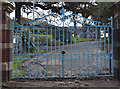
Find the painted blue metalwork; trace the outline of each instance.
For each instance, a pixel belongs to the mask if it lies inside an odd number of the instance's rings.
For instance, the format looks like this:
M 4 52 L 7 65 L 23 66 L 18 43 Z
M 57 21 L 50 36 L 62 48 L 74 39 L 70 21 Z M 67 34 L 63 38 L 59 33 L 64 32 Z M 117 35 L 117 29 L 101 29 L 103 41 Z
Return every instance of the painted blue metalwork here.
M 64 8 L 63 7 L 60 13 L 63 15 L 52 14 L 46 15 L 36 20 L 26 22 L 26 26 L 25 24 L 21 25 L 16 23 L 14 19 L 13 18 L 12 29 L 12 69 L 13 67 L 12 74 L 12 78 L 60 78 L 85 77 L 108 76 L 112 76 L 114 75 L 113 64 L 113 35 L 112 18 L 108 19 L 109 20 L 108 24 L 104 24 L 98 21 L 94 21 L 76 14 L 72 14 L 68 15 L 64 14 L 66 13 Z M 14 38 L 16 39 L 16 43 L 14 43 Z
M 21 48 L 20 53 L 21 55 L 22 53 L 22 29 L 20 27 L 20 50 Z M 20 55 L 20 61 L 21 59 L 20 64 L 20 76 L 22 79 L 22 57 Z
M 12 26 L 12 49 L 14 49 L 14 34 L 15 24 L 14 26 L 15 22 L 14 24 L 14 19 L 13 17 Z M 12 50 L 12 77 L 14 78 L 15 77 L 14 74 L 14 50 Z
M 113 49 L 114 45 L 113 41 L 114 43 L 113 34 L 113 29 L 114 31 L 113 24 L 113 18 L 111 17 L 110 19 L 111 23 L 110 21 L 111 25 L 110 23 L 112 32 L 111 34 L 112 34 L 111 40 L 112 38 L 112 58 L 111 62 L 112 66 L 111 64 L 112 68 L 112 74 L 114 77 L 114 60 Z

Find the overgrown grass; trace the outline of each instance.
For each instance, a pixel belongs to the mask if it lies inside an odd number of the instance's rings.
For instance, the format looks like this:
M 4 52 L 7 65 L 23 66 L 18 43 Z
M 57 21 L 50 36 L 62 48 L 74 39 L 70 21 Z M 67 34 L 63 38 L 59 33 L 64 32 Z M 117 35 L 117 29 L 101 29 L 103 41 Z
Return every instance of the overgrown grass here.
M 96 39 L 92 38 L 82 38 L 76 37 L 72 37 L 72 41 L 74 44 L 74 42 L 78 43 L 79 42 L 90 41 L 94 41 Z
M 47 51 L 45 49 L 41 49 L 36 52 L 30 53 L 26 53 L 26 56 L 14 56 L 13 65 L 14 70 L 13 68 L 14 72 L 14 75 L 12 76 L 16 77 L 20 77 L 20 75 L 23 76 L 24 74 L 23 68 L 21 71 L 20 68 L 22 68 L 22 63 L 23 63 L 28 60 L 28 54 L 38 54 L 45 53 Z
M 31 53 L 26 53 L 29 54 L 42 54 L 46 52 L 46 50 L 45 49 L 41 49 L 39 50 L 35 47 L 34 46 L 31 50 Z
M 20 58 L 24 59 L 29 57 L 27 56 L 14 56 L 14 58 L 19 60 Z
M 44 37 L 48 36 L 48 38 L 52 38 L 52 36 L 51 35 L 47 35 L 35 34 L 31 34 L 31 36 L 39 36 Z
M 22 63 L 26 61 L 27 60 L 21 60 L 20 61 L 19 56 L 17 60 L 13 60 L 14 73 L 14 75 L 12 76 L 17 77 L 18 76 L 19 78 L 21 74 L 22 77 L 24 74 L 23 70 L 20 70 L 20 67 L 22 67 Z

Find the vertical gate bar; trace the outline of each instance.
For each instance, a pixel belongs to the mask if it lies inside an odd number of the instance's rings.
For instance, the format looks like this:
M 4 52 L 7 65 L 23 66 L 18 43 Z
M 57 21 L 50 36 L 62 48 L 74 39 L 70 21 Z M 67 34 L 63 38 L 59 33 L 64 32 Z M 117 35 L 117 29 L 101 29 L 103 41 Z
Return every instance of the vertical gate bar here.
M 100 54 L 102 51 L 102 42 L 101 35 L 102 27 L 100 27 Z
M 106 27 L 104 27 L 104 53 L 106 53 Z
M 14 21 L 15 21 L 13 17 L 12 24 L 12 77 L 13 79 L 15 74 L 14 71 L 15 68 L 14 67 L 14 49 L 15 51 L 14 44 L 14 37 L 15 25 Z
M 83 78 L 85 75 L 86 74 L 82 71 L 85 69 L 83 69 L 86 65 L 84 67 L 84 64 L 81 65 L 83 66 L 81 70 L 82 76 Z M 83 60 L 85 64 L 85 55 L 87 54 L 83 54 Z M 83 75 L 83 73 L 84 73 L 84 74 Z
M 90 65 L 90 51 L 88 47 L 88 54 L 87 52 L 88 58 L 87 62 L 88 60 L 88 75 L 86 76 L 90 76 L 90 67 L 89 69 Z M 87 41 L 90 41 L 88 40 L 90 37 L 90 27 L 87 27 L 88 34 L 87 39 L 88 37 Z M 89 46 L 90 46 L 90 45 L 89 44 Z
M 107 27 L 108 37 L 108 53 L 110 53 L 110 38 L 109 37 L 110 33 L 109 29 L 110 31 L 109 27 Z
M 62 77 L 64 77 L 64 53 L 62 56 Z
M 99 58 L 100 59 L 100 74 L 102 74 L 102 64 L 104 64 L 102 63 L 102 53 L 101 53 L 101 50 L 100 50 L 100 54 L 99 57 L 101 57 Z M 100 45 L 101 45 L 101 33 L 100 33 Z M 101 28 L 100 28 L 100 32 L 101 32 Z M 100 48 L 100 49 L 102 49 Z M 99 53 L 98 54 L 99 54 Z
M 65 37 L 64 33 L 65 29 L 64 31 L 64 21 L 63 24 L 62 31 L 63 29 L 62 33 L 63 32 L 62 36 L 63 35 L 62 41 L 63 43 L 62 47 L 62 51 L 64 51 L 64 42 L 65 38 L 64 35 Z M 64 54 L 62 54 L 62 77 L 64 77 Z
M 69 76 L 70 70 L 70 49 L 68 49 L 70 42 L 70 30 L 68 26 L 67 29 L 67 46 L 68 54 L 66 58 L 69 58 L 67 59 L 69 62 L 69 67 L 67 71 L 67 76 Z
M 24 54 L 26 54 L 26 33 L 25 35 L 26 28 L 24 26 L 23 30 L 24 28 L 24 39 L 23 37 L 24 41 Z
M 34 71 L 35 71 L 35 68 L 34 68 L 31 66 L 31 74 L 32 75 L 31 78 L 35 77 L 35 76 L 33 76 L 35 72 Z M 36 55 L 32 55 L 32 58 L 30 58 L 31 61 L 33 61 L 33 64 L 35 64 L 35 57 Z M 35 26 L 33 25 L 33 34 L 35 34 Z M 34 54 L 35 52 L 37 52 L 37 49 L 31 53 Z M 35 43 L 35 40 L 37 37 L 33 39 L 33 41 Z M 37 46 L 35 45 L 35 46 Z M 32 60 L 31 59 L 32 59 Z
M 40 49 L 39 39 L 39 35 L 37 38 L 37 44 L 38 52 L 36 53 L 36 57 L 37 59 L 36 60 L 37 64 L 36 62 L 37 67 L 36 70 L 36 75 L 38 79 L 39 69 L 39 54 L 42 54 L 40 53 L 42 49 Z M 37 30 L 37 34 L 39 34 L 39 32 L 40 28 L 39 30 L 36 26 L 35 31 Z M 44 50 L 44 49 L 43 48 L 43 50 Z
M 68 27 L 65 29 L 67 29 L 66 33 L 66 37 L 67 47 L 68 45 L 69 40 L 69 36 L 68 33 L 69 35 Z
M 28 30 L 28 78 L 30 78 L 30 36 L 31 32 L 30 31 L 30 27 Z
M 22 56 L 24 61 L 27 59 L 23 56 L 26 56 L 26 36 L 25 31 L 26 33 L 26 27 L 22 27 L 24 30 L 24 34 L 23 38 L 24 42 L 24 55 Z M 26 71 L 26 67 L 24 67 L 24 76 L 23 76 L 25 79 Z M 24 66 L 27 66 L 25 64 L 24 62 Z
M 113 17 L 111 17 L 111 26 L 112 34 L 111 32 L 112 36 L 111 35 L 112 39 L 112 58 L 111 62 L 112 66 L 111 64 L 112 68 L 112 74 L 114 77 L 114 58 L 113 51 L 114 47 L 113 49 L 114 45 L 114 43 L 113 34 L 114 30 L 113 25 Z
M 27 42 L 26 38 L 27 40 L 26 33 L 26 28 L 28 27 L 24 27 L 24 54 L 26 55 L 27 54 L 26 51 L 26 43 L 27 45 L 26 41 Z M 24 78 L 26 75 L 26 68 L 25 66 L 24 70 L 25 74 L 24 72 Z M 26 59 L 27 58 L 24 58 L 24 62 Z M 26 66 L 25 63 L 24 65 Z
M 104 64 L 105 76 L 106 74 L 106 27 L 104 27 Z M 103 23 L 103 25 L 104 25 L 104 24 Z
M 102 62 L 102 57 L 103 59 L 102 54 L 103 56 L 102 51 L 102 42 L 101 35 L 102 27 L 100 27 L 100 63 L 104 64 Z M 98 57 L 97 59 L 97 64 L 98 62 Z M 102 75 L 102 71 L 101 69 L 101 73 Z M 102 67 L 102 65 L 99 66 Z M 97 73 L 98 75 L 98 70 Z
M 99 58 L 98 59 L 99 55 L 97 51 L 96 49 L 96 69 L 97 75 L 95 76 L 98 76 L 99 64 L 98 62 Z M 101 48 L 101 36 L 100 38 L 100 50 Z M 100 29 L 100 33 L 101 35 L 101 31 Z M 97 32 L 96 34 L 98 34 Z
M 38 71 L 38 67 L 39 65 L 38 60 L 38 56 L 41 51 L 39 47 L 39 36 L 37 36 L 36 39 L 35 44 L 37 48 L 37 52 L 36 50 L 35 55 L 34 62 L 36 66 L 37 66 L 34 71 L 35 71 L 35 75 L 34 73 L 35 76 L 33 77 L 37 78 L 38 76 L 37 77 Z M 38 34 L 39 29 L 36 28 L 38 27 L 34 27 L 34 29 L 36 33 L 35 34 L 37 33 Z M 37 41 L 37 42 L 36 43 L 36 41 Z
M 50 70 L 51 68 L 51 78 L 52 76 L 52 62 L 53 56 L 51 53 L 51 65 L 50 63 L 51 66 Z M 50 28 L 51 32 L 51 52 L 52 54 L 52 27 Z
M 80 32 L 81 34 L 81 29 L 79 27 L 78 31 L 79 29 L 78 33 L 79 31 L 79 35 L 78 40 L 79 44 L 78 47 L 80 51 L 80 39 L 81 35 Z M 80 53 L 78 53 L 79 55 L 79 60 L 78 58 L 79 62 L 79 69 L 81 68 L 81 61 L 80 63 L 81 59 L 82 61 Z M 78 77 L 79 76 L 80 78 L 80 71 Z M 79 71 L 81 70 L 77 70 Z
M 109 41 L 110 37 L 110 31 L 108 30 L 110 30 L 108 26 L 107 28 L 108 36 L 107 41 L 108 39 L 108 45 L 107 43 L 108 47 L 108 53 L 107 51 L 108 55 L 108 64 L 109 76 L 111 71 L 111 67 L 110 64 L 111 66 L 110 59 L 111 61 L 110 52 L 110 39 Z
M 95 59 L 95 54 L 96 54 L 96 57 L 98 55 L 98 50 L 99 50 L 99 42 L 98 42 L 98 39 L 99 38 L 98 35 L 99 35 L 99 30 L 98 30 L 98 27 L 95 27 L 95 37 L 96 37 L 96 40 L 97 42 L 96 43 L 98 44 L 96 45 L 97 48 L 96 48 L 96 53 L 94 53 L 94 56 L 92 55 L 93 61 L 97 60 Z M 96 68 L 95 68 L 95 64 L 94 64 L 94 69 L 96 70 Z M 95 62 L 94 63 L 95 63 Z
M 22 74 L 21 76 L 22 72 L 22 60 L 23 62 L 22 55 L 22 29 L 20 27 L 20 76 L 22 79 Z
M 87 53 L 88 57 L 88 76 L 90 76 L 90 49 L 88 47 L 88 55 Z M 90 27 L 88 27 L 88 39 L 90 39 Z
M 97 54 L 99 54 L 98 51 L 99 51 L 99 45 L 101 45 L 101 28 L 98 29 L 98 27 L 96 27 L 96 30 L 97 31 L 96 34 L 97 34 L 96 40 L 97 40 Z M 100 64 L 100 75 L 102 73 L 102 70 L 101 70 L 102 69 L 102 56 L 101 56 L 101 51 L 100 51 L 99 60 L 100 60 L 100 63 L 99 64 Z M 99 40 L 99 37 L 98 37 L 100 35 L 100 40 Z M 100 31 L 100 32 L 99 31 Z M 99 42 L 100 41 L 100 42 Z
M 102 34 L 98 32 L 100 31 L 101 32 L 100 28 L 101 29 L 100 27 L 99 31 L 97 26 L 96 28 L 96 34 L 97 46 L 96 54 L 98 55 L 99 54 L 98 52 L 99 50 L 99 44 L 98 40 L 99 42 L 99 37 L 98 36 Z M 100 57 L 100 64 L 101 62 L 101 55 Z M 97 55 L 97 60 L 98 58 L 98 57 Z M 100 38 L 101 38 L 101 37 L 100 36 Z
M 57 70 L 56 63 L 56 55 L 57 57 L 56 52 L 56 26 L 55 29 L 55 33 L 54 31 L 55 35 L 55 56 L 54 54 L 55 58 L 55 67 L 54 65 L 55 69 L 55 78 L 56 76 L 56 68 Z
M 77 25 L 75 23 L 75 29 L 74 27 L 75 31 L 75 36 L 76 36 L 74 40 L 75 40 L 75 44 L 74 42 L 75 46 L 75 51 L 74 49 L 75 56 L 74 54 L 75 58 L 74 60 L 76 61 L 74 61 L 75 63 L 75 75 L 76 73 L 76 65 L 77 67 L 76 62 L 77 62 L 76 53 L 76 44 L 77 46 L 76 42 L 77 34 L 76 33 L 77 29 Z
M 70 65 L 71 63 L 71 77 L 72 75 L 72 50 L 73 52 L 72 47 L 72 27 L 70 28 L 71 34 L 71 38 L 70 43 L 71 41 L 70 46 L 70 52 L 71 58 L 70 63 L 71 61 Z
M 98 55 L 98 51 L 99 51 L 99 42 L 98 42 L 98 38 L 100 38 L 98 37 L 100 35 L 98 27 L 95 27 L 95 32 L 96 34 L 95 35 L 96 35 L 96 40 L 97 42 L 96 43 L 98 44 L 96 46 L 97 46 L 96 53 L 94 54 L 94 56 L 92 55 L 93 60 L 95 61 L 96 59 L 95 59 L 95 54 L 96 54 L 96 58 L 98 58 L 97 54 Z M 95 66 L 96 66 L 96 64 L 94 65 L 94 68 L 96 70 Z M 95 62 L 94 62 L 95 63 Z
M 30 27 L 28 30 L 28 78 L 30 78 L 30 35 L 31 31 L 30 33 Z
M 96 60 L 95 59 L 94 56 L 95 54 L 93 52 L 92 57 L 93 60 L 92 61 Z M 95 71 L 95 66 L 94 61 L 93 63 L 93 71 L 94 69 Z M 95 74 L 94 71 L 93 72 L 94 73 L 90 72 L 93 74 L 95 75 L 93 75 L 92 76 L 96 75 Z M 92 69 L 90 70 L 92 71 Z
M 47 58 L 46 63 L 47 61 L 46 66 L 46 71 L 47 69 L 46 77 L 48 77 L 48 27 L 46 28 L 47 30 L 47 35 L 46 33 L 47 37 L 47 52 L 46 55 L 47 57 L 46 60 Z
M 18 68 L 18 60 L 19 62 L 18 57 L 19 59 L 18 51 L 19 47 L 18 49 L 18 29 L 17 27 L 16 34 L 16 57 L 17 55 L 16 60 L 16 76 L 18 79 L 18 73 L 19 75 Z
M 30 58 L 30 61 L 32 61 L 33 64 L 35 64 L 35 60 L 34 59 L 35 59 L 35 57 L 36 55 L 34 55 L 32 56 L 32 59 Z M 32 78 L 34 77 L 33 74 L 34 74 L 33 69 L 35 70 L 35 68 L 31 67 L 31 71 L 30 71 L 30 74 L 32 74 L 32 76 L 30 76 Z M 34 29 L 35 29 L 35 27 L 33 23 L 33 29 L 32 30 L 34 31 L 32 33 L 35 34 L 35 30 Z M 35 42 L 35 40 L 36 38 L 33 39 L 33 42 Z M 37 52 L 37 50 L 36 50 L 31 53 Z M 34 60 L 34 61 L 33 61 Z
M 58 28 L 59 30 L 58 34 L 59 32 L 59 53 L 60 51 L 60 46 L 61 44 L 60 41 L 61 43 L 60 38 L 60 34 L 61 36 L 60 32 L 60 28 Z M 60 75 L 60 70 L 61 66 L 60 55 L 58 55 L 59 57 L 59 77 Z
M 77 55 L 79 56 L 79 60 L 77 61 L 79 61 L 78 65 L 79 63 L 78 68 L 79 68 L 78 71 L 79 75 L 78 73 L 78 77 L 80 77 L 80 71 L 79 73 L 81 66 L 81 61 L 80 63 L 81 57 L 80 53 Z
M 89 34 L 88 36 L 89 31 L 89 27 L 86 27 L 86 39 L 88 48 L 87 46 L 86 48 L 85 59 L 86 65 L 85 66 L 87 71 L 86 72 L 85 76 L 87 76 L 88 76 L 87 72 L 88 74 L 88 70 L 89 64 L 88 66 L 89 61 L 88 63 L 89 59 L 88 55 L 89 53 L 89 43 L 88 45 L 89 39 L 88 41 Z M 86 75 L 86 74 L 87 74 L 87 75 Z

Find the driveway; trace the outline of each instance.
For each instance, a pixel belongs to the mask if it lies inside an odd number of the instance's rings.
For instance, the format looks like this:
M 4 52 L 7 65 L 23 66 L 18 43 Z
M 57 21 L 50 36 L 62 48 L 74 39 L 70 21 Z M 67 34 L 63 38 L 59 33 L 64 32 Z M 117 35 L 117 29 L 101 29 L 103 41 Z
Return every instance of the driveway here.
M 85 41 L 87 42 L 82 42 L 71 44 L 67 44 L 63 46 L 52 46 L 47 48 L 50 48 L 48 53 L 37 55 L 30 59 L 30 61 L 25 61 L 27 62 L 23 63 L 23 67 L 22 67 L 25 73 L 25 76 L 36 77 L 71 77 L 83 77 L 88 76 L 105 75 L 111 75 L 109 68 L 109 61 L 110 57 L 109 54 L 105 53 L 103 53 L 102 49 L 100 52 L 99 48 L 100 46 L 99 42 L 93 41 Z M 62 54 L 63 48 L 65 53 L 66 54 Z
M 56 88 L 60 89 L 64 89 L 64 87 L 68 87 L 69 89 L 73 89 L 74 87 L 74 89 L 78 88 L 76 89 L 80 88 L 80 89 L 84 87 L 84 89 L 107 89 L 105 88 L 110 89 L 119 89 L 120 85 L 119 87 L 119 82 L 118 80 L 111 77 L 95 77 L 91 78 L 75 78 L 71 79 L 73 78 L 64 79 L 66 78 L 62 79 L 54 79 L 56 78 L 48 79 L 17 79 L 11 80 L 5 83 L 4 84 L 3 88 L 6 87 L 5 89 L 14 88 L 18 89 L 20 88 L 24 89 L 31 88 L 29 89 L 34 88 L 38 88 L 36 89 L 44 88 L 44 87 L 48 89 L 51 87 L 52 88 L 56 87 Z

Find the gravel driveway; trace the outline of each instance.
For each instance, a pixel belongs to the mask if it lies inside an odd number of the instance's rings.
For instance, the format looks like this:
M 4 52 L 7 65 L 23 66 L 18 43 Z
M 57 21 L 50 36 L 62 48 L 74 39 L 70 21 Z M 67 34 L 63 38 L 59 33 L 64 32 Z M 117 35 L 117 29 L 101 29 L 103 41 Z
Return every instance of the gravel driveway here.
M 85 41 L 87 42 L 82 42 L 69 45 L 70 44 L 67 44 L 63 46 L 52 46 L 52 48 L 48 51 L 50 52 L 40 55 L 35 55 L 34 58 L 31 58 L 30 61 L 25 61 L 27 62 L 23 63 L 23 68 L 25 73 L 24 76 L 29 77 L 27 76 L 34 77 L 69 77 L 81 77 L 88 76 L 105 75 L 111 75 L 111 73 L 109 71 L 109 61 L 110 57 L 107 53 L 105 54 L 97 48 L 100 46 L 98 42 L 94 41 Z M 65 54 L 61 54 L 62 50 L 63 48 L 65 52 Z M 49 46 L 48 48 L 50 48 Z

